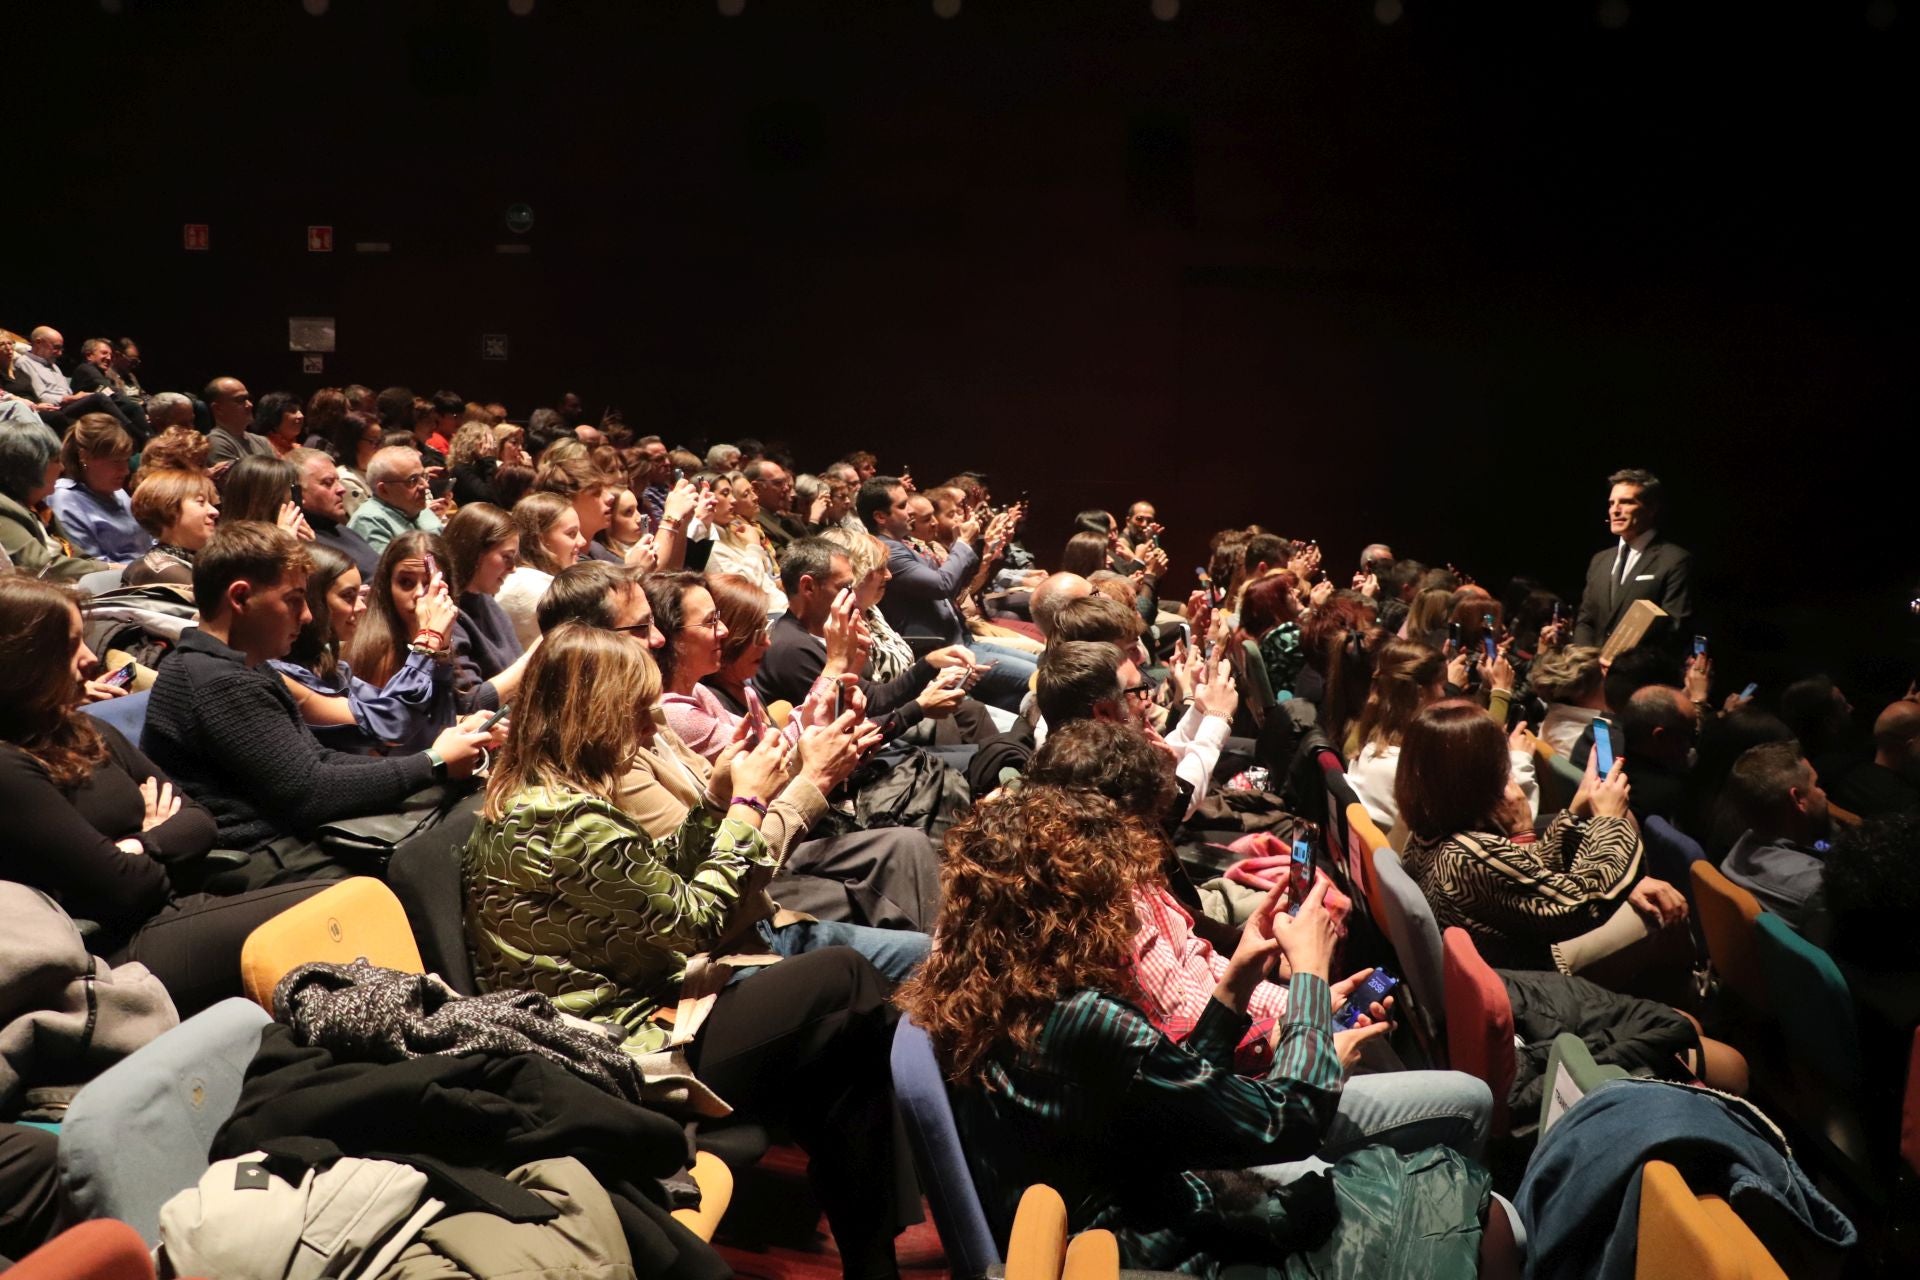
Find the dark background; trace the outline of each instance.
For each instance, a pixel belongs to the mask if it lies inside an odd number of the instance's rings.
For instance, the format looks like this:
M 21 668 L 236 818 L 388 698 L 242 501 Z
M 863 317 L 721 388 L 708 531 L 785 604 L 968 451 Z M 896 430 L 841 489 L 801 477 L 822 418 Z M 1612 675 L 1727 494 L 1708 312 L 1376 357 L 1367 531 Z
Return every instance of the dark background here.
M 751 1 L 732 19 L 707 0 L 543 0 L 523 19 L 498 0 L 337 0 L 317 19 L 292 0 L 70 0 L 8 6 L 13 140 L 0 325 L 139 339 L 149 388 L 192 388 L 230 371 L 260 392 L 359 381 L 504 399 L 517 417 L 569 390 L 671 440 L 785 439 L 808 467 L 862 445 L 929 482 L 966 465 L 1037 496 L 1032 543 L 1051 557 L 1075 507 L 1157 501 L 1183 590 L 1211 529 L 1252 520 L 1324 543 L 1342 572 L 1369 537 L 1498 585 L 1524 571 L 1577 595 L 1587 557 L 1603 544 L 1604 475 L 1625 464 L 1661 471 L 1674 499 L 1665 530 L 1695 551 L 1724 682 L 1783 681 L 1824 662 L 1872 699 L 1916 668 L 1912 547 L 1916 324 L 1915 13 L 1886 2 L 1441 4 L 1412 0 L 1391 24 L 1366 0 L 1187 0 L 1175 22 L 1155 21 L 1146 0 L 971 0 L 949 21 L 920 0 Z M 316 378 L 285 348 L 288 315 L 336 315 L 341 347 Z M 305 252 L 308 223 L 335 226 L 336 253 Z M 211 253 L 181 251 L 187 221 L 211 224 Z M 480 360 L 486 332 L 510 335 L 509 361 Z M 503 213 L 524 200 L 536 225 L 515 236 Z M 390 241 L 389 255 L 355 254 L 354 241 Z

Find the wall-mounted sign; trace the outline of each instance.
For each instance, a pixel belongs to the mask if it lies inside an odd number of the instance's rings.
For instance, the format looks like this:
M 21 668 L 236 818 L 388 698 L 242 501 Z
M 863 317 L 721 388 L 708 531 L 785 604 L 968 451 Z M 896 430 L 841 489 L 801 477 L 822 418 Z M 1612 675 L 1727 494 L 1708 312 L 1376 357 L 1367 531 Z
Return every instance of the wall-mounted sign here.
M 309 225 L 307 229 L 307 247 L 309 252 L 318 253 L 332 253 L 334 246 L 334 230 L 332 226 L 318 225 Z
M 208 251 L 210 246 L 209 224 L 188 223 L 183 225 L 183 246 L 186 251 Z
M 509 337 L 505 334 L 491 333 L 482 335 L 482 359 L 488 361 L 507 361 L 509 357 Z
M 289 349 L 296 352 L 333 353 L 336 349 L 336 322 L 334 317 L 296 317 L 289 318 Z

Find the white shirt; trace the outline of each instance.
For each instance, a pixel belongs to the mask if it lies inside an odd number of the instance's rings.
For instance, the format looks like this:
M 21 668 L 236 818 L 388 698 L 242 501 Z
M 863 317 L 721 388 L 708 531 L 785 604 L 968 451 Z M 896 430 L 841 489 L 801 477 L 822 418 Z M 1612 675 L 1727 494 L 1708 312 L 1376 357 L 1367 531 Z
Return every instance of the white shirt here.
M 1346 777 L 1357 798 L 1384 835 L 1392 836 L 1401 816 L 1394 795 L 1394 787 L 1401 748 L 1397 745 L 1382 747 L 1369 743 L 1363 748 Z M 1539 799 L 1532 754 L 1528 752 L 1510 751 L 1512 778 L 1527 798 L 1531 812 L 1537 817 Z
M 517 566 L 505 579 L 494 599 L 512 622 L 516 636 L 523 649 L 529 648 L 540 635 L 537 615 L 538 607 L 555 575 L 522 563 Z
M 1601 713 L 1598 709 L 1579 706 L 1572 704 L 1552 703 L 1542 722 L 1538 736 L 1563 756 L 1570 756 L 1573 746 L 1591 723 Z
M 1613 571 L 1613 578 L 1616 583 L 1631 581 L 1633 573 L 1643 554 L 1656 535 L 1656 530 L 1648 529 L 1630 541 L 1622 538 L 1618 545 Z M 1626 559 L 1624 572 L 1621 567 L 1620 557 L 1623 553 Z

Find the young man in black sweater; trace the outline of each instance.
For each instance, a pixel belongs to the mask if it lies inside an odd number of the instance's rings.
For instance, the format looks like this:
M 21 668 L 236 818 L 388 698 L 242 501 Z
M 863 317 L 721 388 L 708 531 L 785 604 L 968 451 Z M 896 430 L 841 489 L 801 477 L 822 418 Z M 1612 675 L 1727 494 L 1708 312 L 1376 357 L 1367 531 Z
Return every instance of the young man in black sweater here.
M 145 752 L 216 817 L 219 846 L 250 853 L 244 887 L 348 874 L 313 843 L 314 830 L 330 820 L 397 809 L 406 796 L 440 779 L 468 777 L 491 738 L 478 727 L 488 717 L 479 713 L 444 731 L 423 753 L 388 757 L 364 756 L 325 748 L 307 728 L 283 682 L 265 663 L 285 655 L 311 616 L 305 594 L 310 561 L 293 535 L 260 522 L 224 523 L 195 559 L 194 592 L 201 625 L 187 632 L 163 664 L 152 691 L 141 744 Z M 447 637 L 422 635 L 414 641 L 439 649 Z

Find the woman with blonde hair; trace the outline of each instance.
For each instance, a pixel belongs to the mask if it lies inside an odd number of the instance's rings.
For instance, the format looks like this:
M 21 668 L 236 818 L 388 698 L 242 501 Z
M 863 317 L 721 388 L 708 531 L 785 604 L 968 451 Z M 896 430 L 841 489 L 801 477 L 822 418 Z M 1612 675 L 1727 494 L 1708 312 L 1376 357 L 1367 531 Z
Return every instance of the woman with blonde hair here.
M 643 641 L 622 632 L 566 621 L 554 627 L 529 662 L 508 741 L 493 765 L 479 822 L 463 858 L 467 926 L 479 982 L 485 990 L 538 990 L 567 1012 L 616 1029 L 631 1054 L 670 1054 L 740 1116 L 783 1121 L 809 1153 L 808 1175 L 828 1219 L 848 1277 L 893 1275 L 896 1216 L 887 983 L 852 947 L 826 946 L 758 967 L 725 959 L 741 907 L 771 875 L 776 859 L 760 833 L 760 821 L 791 775 L 791 746 L 776 733 L 731 754 L 703 803 L 670 835 L 655 841 L 615 801 L 622 777 L 652 738 L 659 677 Z M 653 1015 L 678 1008 L 671 1026 Z
M 496 498 L 491 482 L 492 476 L 498 465 L 497 446 L 492 428 L 484 422 L 469 420 L 460 426 L 450 442 L 447 457 L 453 495 L 458 505 L 463 507 L 476 502 L 495 502 Z
M 915 655 L 910 645 L 887 621 L 879 606 L 892 577 L 885 545 L 871 534 L 851 532 L 839 526 L 825 530 L 821 536 L 846 550 L 853 575 L 855 602 L 866 624 L 871 643 L 865 677 L 875 683 L 886 683 L 906 673 L 914 665 Z
M 126 485 L 135 441 L 115 419 L 105 414 L 86 414 L 70 428 L 61 446 L 63 473 L 48 501 L 77 553 L 114 564 L 126 564 L 146 553 L 154 541 L 134 518 Z

